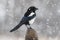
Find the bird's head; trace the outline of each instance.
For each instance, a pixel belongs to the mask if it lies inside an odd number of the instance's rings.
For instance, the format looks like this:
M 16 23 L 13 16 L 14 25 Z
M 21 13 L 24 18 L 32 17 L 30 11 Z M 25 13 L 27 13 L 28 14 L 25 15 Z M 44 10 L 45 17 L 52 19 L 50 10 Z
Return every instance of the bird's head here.
M 33 6 L 32 6 L 28 8 L 28 11 L 33 12 L 34 12 L 39 9 Z

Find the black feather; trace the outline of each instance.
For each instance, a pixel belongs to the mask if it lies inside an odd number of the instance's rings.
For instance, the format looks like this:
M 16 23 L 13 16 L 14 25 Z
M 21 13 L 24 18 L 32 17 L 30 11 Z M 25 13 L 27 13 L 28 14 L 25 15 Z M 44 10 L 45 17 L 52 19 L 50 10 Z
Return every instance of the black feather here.
M 20 23 L 9 32 L 12 32 L 16 30 L 20 27 L 21 27 L 23 23 Z

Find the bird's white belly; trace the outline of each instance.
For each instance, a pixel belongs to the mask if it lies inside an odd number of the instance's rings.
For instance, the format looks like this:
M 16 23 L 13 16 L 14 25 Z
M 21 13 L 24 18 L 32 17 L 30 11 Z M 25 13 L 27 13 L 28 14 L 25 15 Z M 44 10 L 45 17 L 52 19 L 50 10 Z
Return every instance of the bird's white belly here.
M 36 17 L 32 19 L 29 21 L 29 24 L 33 24 L 36 18 Z

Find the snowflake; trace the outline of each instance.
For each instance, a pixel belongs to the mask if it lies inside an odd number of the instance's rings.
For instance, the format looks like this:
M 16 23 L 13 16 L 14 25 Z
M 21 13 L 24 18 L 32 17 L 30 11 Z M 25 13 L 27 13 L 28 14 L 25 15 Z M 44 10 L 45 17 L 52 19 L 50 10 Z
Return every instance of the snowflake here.
M 58 12 L 59 13 L 60 13 L 60 9 L 56 11 Z

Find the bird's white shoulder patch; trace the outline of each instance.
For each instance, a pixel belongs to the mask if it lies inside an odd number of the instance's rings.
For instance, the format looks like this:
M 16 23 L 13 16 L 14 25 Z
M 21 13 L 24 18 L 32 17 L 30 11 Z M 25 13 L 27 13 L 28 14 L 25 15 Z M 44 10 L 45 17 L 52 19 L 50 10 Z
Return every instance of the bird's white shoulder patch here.
M 32 12 L 29 16 L 31 16 L 35 14 L 35 13 Z

